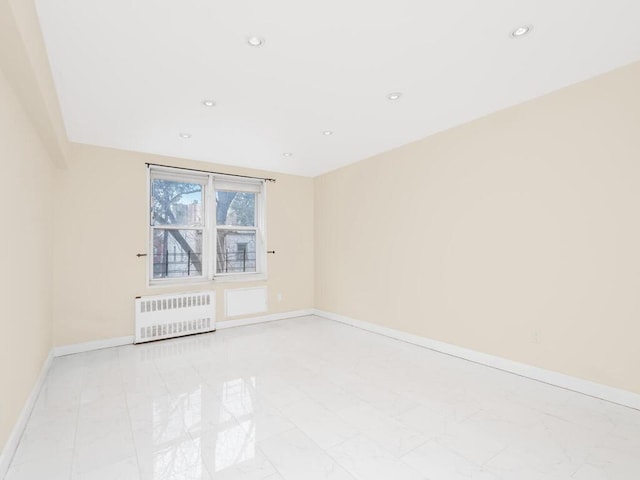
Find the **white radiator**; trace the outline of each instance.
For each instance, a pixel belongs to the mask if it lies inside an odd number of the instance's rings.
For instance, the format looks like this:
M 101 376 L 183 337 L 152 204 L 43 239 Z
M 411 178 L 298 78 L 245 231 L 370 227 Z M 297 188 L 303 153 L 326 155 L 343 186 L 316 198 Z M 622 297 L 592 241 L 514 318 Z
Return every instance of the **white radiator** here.
M 135 303 L 136 312 L 135 317 L 136 330 L 135 337 L 135 343 L 139 343 L 199 333 L 215 331 L 215 291 L 206 291 L 177 294 L 137 297 Z

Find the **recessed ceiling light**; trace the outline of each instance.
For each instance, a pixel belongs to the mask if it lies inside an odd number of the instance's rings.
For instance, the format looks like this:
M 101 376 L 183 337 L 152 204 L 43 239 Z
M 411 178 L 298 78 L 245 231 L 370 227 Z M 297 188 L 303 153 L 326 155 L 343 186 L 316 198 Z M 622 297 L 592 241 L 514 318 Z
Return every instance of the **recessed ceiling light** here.
M 248 44 L 253 47 L 259 47 L 264 45 L 265 41 L 265 39 L 261 37 L 257 36 L 249 36 L 247 39 Z
M 211 100 L 203 100 L 202 102 L 204 106 L 209 107 L 214 107 L 216 105 L 215 101 Z
M 513 38 L 520 38 L 530 33 L 533 27 L 529 25 L 524 25 L 519 27 L 512 31 L 511 36 Z
M 290 152 L 286 152 L 282 154 L 284 155 L 282 156 L 287 157 L 291 157 L 293 154 Z
M 180 138 L 187 139 L 191 138 L 193 136 L 189 133 L 183 132 L 181 133 L 179 133 Z
M 393 92 L 389 94 L 388 93 L 387 98 L 390 100 L 399 100 L 402 95 L 402 93 L 400 92 Z
M 328 136 L 333 135 L 334 132 L 329 130 L 325 130 L 327 131 L 323 131 L 323 135 Z

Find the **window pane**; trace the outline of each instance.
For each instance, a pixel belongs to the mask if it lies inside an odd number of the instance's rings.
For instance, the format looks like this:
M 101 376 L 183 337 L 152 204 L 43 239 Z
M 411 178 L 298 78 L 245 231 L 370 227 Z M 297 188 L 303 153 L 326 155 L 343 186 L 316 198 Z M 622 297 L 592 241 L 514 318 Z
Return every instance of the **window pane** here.
M 158 179 L 152 180 L 152 225 L 201 225 L 203 222 L 202 198 L 203 194 L 203 186 L 196 183 L 180 182 Z
M 154 229 L 153 236 L 153 278 L 173 278 L 202 276 L 202 230 L 182 230 Z
M 238 230 L 225 230 L 217 231 L 217 258 L 216 267 L 217 273 L 233 273 L 256 272 L 256 231 Z
M 216 193 L 216 222 L 218 225 L 237 226 L 255 226 L 255 210 L 256 194 L 251 192 L 229 191 L 222 191 L 218 190 Z

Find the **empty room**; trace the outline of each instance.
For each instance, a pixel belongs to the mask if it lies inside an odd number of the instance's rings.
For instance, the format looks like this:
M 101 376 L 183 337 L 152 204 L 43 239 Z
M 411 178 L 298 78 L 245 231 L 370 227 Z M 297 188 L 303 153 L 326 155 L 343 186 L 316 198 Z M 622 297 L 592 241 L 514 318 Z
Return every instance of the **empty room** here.
M 0 0 L 0 155 L 2 170 L 0 325 L 0 480 L 636 480 L 640 479 L 640 8 L 638 0 L 343 1 L 243 0 Z

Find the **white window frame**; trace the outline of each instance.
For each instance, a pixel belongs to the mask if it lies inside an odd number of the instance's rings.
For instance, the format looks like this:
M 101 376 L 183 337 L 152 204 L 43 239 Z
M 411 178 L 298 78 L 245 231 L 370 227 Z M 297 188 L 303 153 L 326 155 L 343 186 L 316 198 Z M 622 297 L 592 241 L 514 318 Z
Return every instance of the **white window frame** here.
M 215 214 L 212 215 L 214 225 L 212 234 L 215 238 L 214 242 L 217 242 L 217 235 L 219 230 L 256 231 L 256 272 L 251 274 L 256 275 L 266 270 L 265 260 L 265 253 L 266 248 L 264 236 L 264 227 L 263 202 L 262 198 L 264 189 L 264 181 L 256 182 L 248 182 L 242 178 L 231 178 L 215 175 L 213 179 L 213 196 L 215 200 L 215 191 L 235 191 L 256 193 L 255 212 L 255 226 L 248 227 L 238 226 L 221 226 L 217 225 L 217 219 Z M 219 279 L 234 279 L 240 274 L 236 273 L 214 273 L 214 278 Z M 217 250 L 215 250 L 213 256 L 213 263 L 211 267 L 211 272 L 217 272 Z M 243 277 L 251 273 L 242 273 Z
M 173 167 L 149 166 L 147 174 L 148 227 L 147 283 L 149 287 L 215 282 L 243 282 L 267 280 L 266 223 L 266 189 L 264 180 L 203 172 L 192 171 Z M 154 226 L 152 218 L 152 183 L 154 179 L 160 179 L 203 184 L 203 226 L 190 226 L 186 228 L 203 231 L 202 248 L 202 276 L 164 278 L 153 278 L 153 233 L 155 229 L 173 228 L 170 226 Z M 216 273 L 217 252 L 216 195 L 216 189 L 225 190 L 252 192 L 256 194 L 255 209 L 255 227 L 228 227 L 234 230 L 256 230 L 256 272 Z

